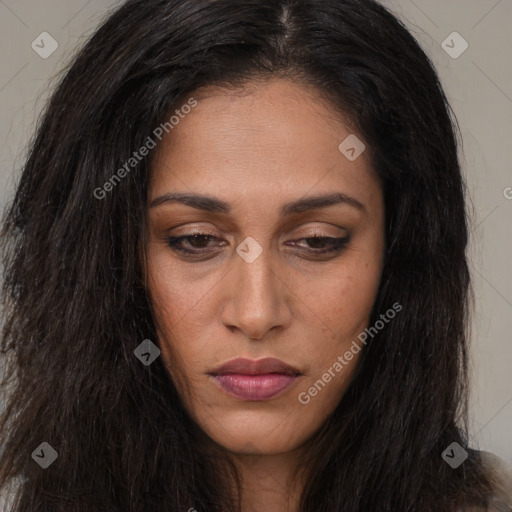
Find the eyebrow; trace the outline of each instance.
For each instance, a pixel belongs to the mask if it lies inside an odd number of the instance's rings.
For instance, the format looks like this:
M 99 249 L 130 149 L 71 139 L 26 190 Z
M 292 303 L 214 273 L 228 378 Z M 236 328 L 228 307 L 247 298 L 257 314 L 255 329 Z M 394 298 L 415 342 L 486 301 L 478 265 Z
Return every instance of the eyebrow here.
M 284 204 L 281 208 L 281 216 L 288 216 L 294 214 L 298 214 L 306 211 L 324 208 L 339 204 L 346 204 L 362 211 L 366 213 L 366 209 L 362 203 L 353 197 L 343 193 L 336 192 L 328 194 L 302 198 L 298 200 Z M 207 211 L 213 213 L 230 214 L 232 210 L 230 204 L 226 202 L 211 196 L 189 193 L 167 193 L 152 200 L 150 204 L 150 208 L 154 208 L 163 204 L 174 203 L 180 203 L 201 210 Z

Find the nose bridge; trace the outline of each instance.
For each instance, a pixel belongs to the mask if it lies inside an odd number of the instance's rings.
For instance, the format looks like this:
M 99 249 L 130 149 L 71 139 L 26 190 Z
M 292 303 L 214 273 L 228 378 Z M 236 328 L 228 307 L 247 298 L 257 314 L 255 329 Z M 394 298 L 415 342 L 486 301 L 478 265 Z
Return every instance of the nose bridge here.
M 237 249 L 237 254 L 233 263 L 234 267 L 230 273 L 234 283 L 233 290 L 227 314 L 224 319 L 224 323 L 234 325 L 242 329 L 250 338 L 258 338 L 263 336 L 268 330 L 284 321 L 283 312 L 284 304 L 283 287 L 276 275 L 275 263 L 269 247 L 263 248 L 253 240 L 245 240 Z
M 270 249 L 266 248 L 252 261 L 242 259 L 238 263 L 235 270 L 239 279 L 240 287 L 245 288 L 241 291 L 248 296 L 248 300 L 253 300 L 267 302 L 262 299 L 269 299 L 272 294 L 272 281 L 271 276 L 274 276 L 274 272 L 270 269 L 271 257 Z M 245 248 L 242 246 L 239 250 L 241 251 Z

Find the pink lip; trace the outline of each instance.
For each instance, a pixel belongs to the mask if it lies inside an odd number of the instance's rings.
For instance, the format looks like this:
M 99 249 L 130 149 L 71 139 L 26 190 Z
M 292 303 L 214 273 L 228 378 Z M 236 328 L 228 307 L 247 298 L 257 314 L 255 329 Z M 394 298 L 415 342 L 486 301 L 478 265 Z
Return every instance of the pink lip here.
M 228 394 L 242 400 L 255 401 L 267 400 L 281 393 L 295 382 L 301 374 L 297 369 L 275 358 L 266 358 L 258 360 L 253 360 L 238 358 L 222 365 L 210 373 L 212 374 L 216 383 Z

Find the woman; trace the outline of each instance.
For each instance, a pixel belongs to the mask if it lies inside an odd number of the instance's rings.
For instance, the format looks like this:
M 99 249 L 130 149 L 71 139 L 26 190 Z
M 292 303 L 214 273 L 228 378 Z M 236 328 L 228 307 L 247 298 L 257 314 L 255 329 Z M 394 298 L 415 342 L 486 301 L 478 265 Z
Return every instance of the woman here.
M 0 489 L 16 482 L 12 512 L 77 511 L 410 511 L 512 510 L 510 485 L 500 460 L 467 446 L 467 353 L 470 283 L 466 254 L 468 231 L 464 191 L 450 109 L 431 63 L 401 22 L 373 0 L 246 0 L 129 0 L 112 13 L 73 61 L 53 95 L 36 134 L 13 202 L 5 216 L 2 241 L 5 269 L 3 351 L 7 357 L 4 390 L 10 392 L 1 424 L 3 452 L 0 464 Z

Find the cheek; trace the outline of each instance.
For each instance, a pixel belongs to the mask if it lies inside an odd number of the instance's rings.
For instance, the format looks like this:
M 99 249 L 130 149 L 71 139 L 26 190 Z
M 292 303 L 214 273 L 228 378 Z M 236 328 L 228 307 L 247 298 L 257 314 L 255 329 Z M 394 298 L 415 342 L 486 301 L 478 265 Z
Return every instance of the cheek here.
M 350 258 L 346 258 L 345 265 L 341 265 L 329 275 L 325 275 L 319 283 L 318 279 L 306 295 L 309 304 L 314 305 L 322 324 L 323 343 L 307 343 L 311 371 L 300 390 L 305 393 L 303 403 L 308 401 L 307 407 L 315 410 L 320 414 L 327 414 L 335 408 L 351 380 L 364 347 L 359 337 L 368 325 L 371 313 L 379 287 L 381 268 L 378 257 L 370 257 L 366 261 L 362 252 L 353 252 Z
M 183 263 L 176 263 L 163 251 L 156 250 L 148 259 L 148 286 L 153 305 L 162 360 L 175 384 L 183 395 L 186 387 L 195 394 L 203 384 L 203 377 L 205 366 L 212 366 L 223 358 L 224 346 L 217 344 L 212 354 L 212 340 L 216 333 L 208 334 L 216 324 L 215 310 L 215 299 L 222 282 L 218 274 L 211 272 L 202 277 L 197 278 L 197 272 L 186 272 Z M 195 278 L 191 279 L 192 274 Z
M 200 299 L 200 287 L 189 286 L 177 270 L 176 266 L 165 257 L 153 254 L 148 258 L 148 290 L 152 301 L 162 358 L 169 372 L 175 377 L 175 369 L 178 368 L 186 374 L 188 373 L 187 365 L 193 358 L 191 353 L 191 344 L 185 341 L 198 339 L 194 326 L 190 324 L 190 320 L 197 315 L 193 307 Z
M 317 280 L 316 289 L 311 289 L 309 297 L 318 304 L 317 309 L 322 312 L 322 319 L 329 328 L 331 337 L 342 338 L 356 334 L 365 328 L 369 319 L 377 294 L 380 282 L 381 268 L 379 261 L 373 258 L 366 261 L 361 257 L 354 255 L 346 264 L 337 268 L 334 273 L 326 275 L 322 280 L 323 284 L 320 288 Z
M 311 375 L 311 379 L 306 379 L 303 385 L 297 395 L 297 401 L 300 405 L 301 409 L 301 415 L 305 423 L 309 423 L 315 428 L 319 427 L 330 413 L 331 414 L 339 403 L 351 381 L 355 371 L 359 354 L 353 356 L 352 361 L 347 361 L 343 364 L 335 359 L 339 356 L 342 357 L 343 352 L 334 354 L 328 365 L 322 367 L 316 375 Z
M 210 280 L 191 280 L 187 275 L 187 271 L 178 263 L 174 261 L 162 250 L 155 249 L 148 259 L 148 284 L 150 293 L 159 324 L 163 327 L 175 326 L 179 330 L 182 324 L 181 319 L 185 319 L 190 314 L 197 315 L 200 310 L 200 304 L 211 288 Z

